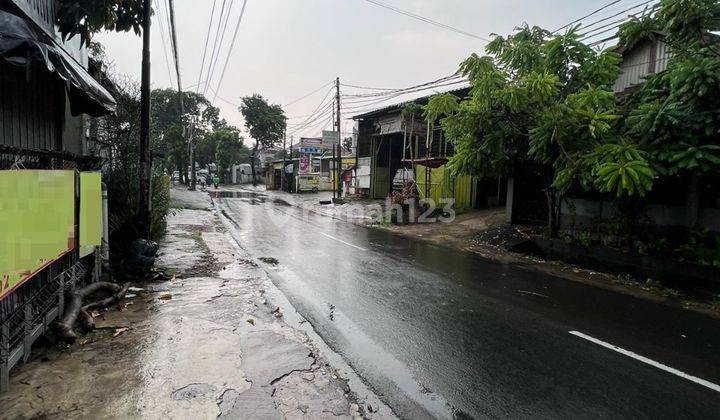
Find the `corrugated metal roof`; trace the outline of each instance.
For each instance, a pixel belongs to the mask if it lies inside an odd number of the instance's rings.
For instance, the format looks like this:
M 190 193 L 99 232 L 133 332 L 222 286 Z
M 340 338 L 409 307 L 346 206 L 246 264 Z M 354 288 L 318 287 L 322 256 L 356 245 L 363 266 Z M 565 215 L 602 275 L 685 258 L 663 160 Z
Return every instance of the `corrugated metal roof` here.
M 436 92 L 430 95 L 423 96 L 413 99 L 407 100 L 370 111 L 365 113 L 353 116 L 352 119 L 355 120 L 370 118 L 375 117 L 398 110 L 405 104 L 412 102 L 421 105 L 427 104 L 429 98 L 439 93 L 451 93 L 457 96 L 462 97 L 468 94 L 471 88 L 469 84 L 468 86 L 463 87 L 441 92 Z

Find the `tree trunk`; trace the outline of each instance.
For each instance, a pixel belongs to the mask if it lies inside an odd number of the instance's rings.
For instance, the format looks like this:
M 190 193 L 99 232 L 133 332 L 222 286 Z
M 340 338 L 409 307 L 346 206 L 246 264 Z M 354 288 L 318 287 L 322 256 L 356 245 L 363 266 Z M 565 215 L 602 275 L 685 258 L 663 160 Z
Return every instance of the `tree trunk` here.
M 178 181 L 182 184 L 184 184 L 184 174 L 183 172 L 181 163 L 178 163 L 177 166 L 178 174 L 179 172 Z
M 547 233 L 550 238 L 556 238 L 558 235 L 560 204 L 560 200 L 556 189 L 552 187 L 553 179 L 552 169 L 546 169 L 544 178 L 545 184 L 545 191 L 548 209 L 548 220 Z
M 123 285 L 105 282 L 97 282 L 75 291 L 71 293 L 69 302 L 65 310 L 65 315 L 62 320 L 58 323 L 58 330 L 61 339 L 71 343 L 75 341 L 77 337 L 74 328 L 79 315 L 81 317 L 81 322 L 84 326 L 89 327 L 93 324 L 88 312 L 94 309 L 103 308 L 119 302 L 123 299 L 128 290 L 130 283 Z M 83 306 L 84 300 L 90 296 L 101 291 L 108 291 L 114 294 L 109 298 Z
M 253 153 L 251 157 L 251 165 L 252 179 L 253 187 L 257 186 L 256 173 L 256 162 L 257 152 L 259 147 L 259 143 L 256 143 L 253 149 Z

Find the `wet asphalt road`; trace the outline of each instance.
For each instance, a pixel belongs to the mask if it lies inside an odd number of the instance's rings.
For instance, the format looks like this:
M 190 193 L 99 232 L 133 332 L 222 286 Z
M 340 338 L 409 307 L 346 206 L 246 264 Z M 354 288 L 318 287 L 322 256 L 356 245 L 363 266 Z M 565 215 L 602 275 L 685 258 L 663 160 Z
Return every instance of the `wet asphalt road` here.
M 275 257 L 280 263 L 270 270 L 272 279 L 316 330 L 401 417 L 512 418 L 720 418 L 720 364 L 720 321 L 704 316 L 550 276 L 526 268 L 489 262 L 476 256 L 311 214 L 304 216 L 301 209 L 251 196 L 215 200 L 236 226 L 235 238 L 256 257 Z M 649 359 L 647 364 L 622 352 L 602 346 L 605 342 Z M 701 385 L 681 375 L 695 376 Z

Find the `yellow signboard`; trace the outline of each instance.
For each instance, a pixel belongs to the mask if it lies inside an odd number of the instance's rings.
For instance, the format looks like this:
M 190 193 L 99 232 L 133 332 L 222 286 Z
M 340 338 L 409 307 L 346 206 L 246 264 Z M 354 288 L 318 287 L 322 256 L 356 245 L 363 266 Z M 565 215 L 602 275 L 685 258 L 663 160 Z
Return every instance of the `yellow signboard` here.
M 94 249 L 102 244 L 102 187 L 101 174 L 98 172 L 83 172 L 80 176 L 80 256 L 81 258 L 94 252 Z
M 0 171 L 0 300 L 45 266 L 75 248 L 74 210 L 75 198 L 75 171 L 23 170 L 21 171 Z

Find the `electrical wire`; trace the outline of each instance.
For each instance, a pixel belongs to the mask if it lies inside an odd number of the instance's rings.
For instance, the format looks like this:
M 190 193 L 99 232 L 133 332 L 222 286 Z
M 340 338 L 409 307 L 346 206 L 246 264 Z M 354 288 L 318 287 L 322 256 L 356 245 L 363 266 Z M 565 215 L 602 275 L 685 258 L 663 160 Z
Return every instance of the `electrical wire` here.
M 171 69 L 170 68 L 170 60 L 167 51 L 167 40 L 165 36 L 165 31 L 163 21 L 164 17 L 163 17 L 161 12 L 162 10 L 162 6 L 157 8 L 157 22 L 159 26 L 163 50 L 164 54 L 164 58 L 171 86 L 174 85 L 174 81 Z
M 304 131 L 308 131 L 313 128 L 317 126 L 327 119 L 327 117 L 331 116 L 334 108 L 334 102 L 329 102 L 323 109 L 312 118 L 308 119 L 302 123 L 295 125 L 288 126 L 292 130 L 291 135 L 293 135 L 298 132 Z
M 217 0 L 213 0 L 212 9 L 205 41 L 205 46 L 203 52 L 203 56 L 202 60 L 199 74 L 198 79 L 198 83 L 196 86 L 196 93 L 199 93 L 200 87 L 202 83 L 202 79 L 205 68 L 205 64 L 208 50 L 210 35 L 211 37 L 213 23 L 215 14 Z
M 440 87 L 444 87 L 457 85 L 462 84 L 466 84 L 469 82 L 465 79 L 459 79 L 461 80 L 450 81 L 450 82 L 432 85 L 416 89 L 400 91 L 391 93 L 380 97 L 375 97 L 363 99 L 349 100 L 345 101 L 344 104 L 361 104 L 374 101 L 378 99 L 389 98 L 393 98 L 404 95 L 414 93 L 422 92 L 428 90 L 434 89 Z
M 222 47 L 221 36 L 221 31 L 224 37 L 223 20 L 223 16 L 225 17 L 224 22 L 227 23 L 229 19 L 230 10 L 226 8 L 227 0 L 223 0 L 218 20 L 218 24 L 216 29 L 215 36 L 213 43 L 213 47 L 208 65 L 206 80 L 207 82 L 203 94 L 206 96 L 212 81 L 214 63 L 221 47 Z
M 327 104 L 325 103 L 333 89 L 333 87 L 330 87 L 322 100 L 315 109 L 306 120 L 299 124 L 300 125 L 307 123 L 314 116 L 322 109 L 325 109 L 322 107 L 327 107 Z
M 375 102 L 356 107 L 347 107 L 342 109 L 345 114 L 355 115 L 359 115 L 367 112 L 374 111 L 378 109 L 378 105 L 385 103 L 391 100 L 404 95 L 400 94 L 402 95 L 397 95 L 387 98 L 382 99 Z M 398 102 L 400 103 L 389 104 L 386 106 L 394 106 L 400 104 L 404 102 Z M 436 87 L 448 86 L 446 85 L 440 85 Z M 471 86 L 467 85 L 466 88 L 468 88 Z M 457 88 L 450 91 L 457 90 Z
M 557 33 L 562 30 L 582 21 L 583 20 L 593 16 L 614 5 L 621 2 L 623 0 L 613 0 L 613 1 L 590 13 L 567 24 L 551 32 L 553 33 Z
M 611 23 L 587 32 L 587 33 L 581 35 L 580 40 L 586 42 L 593 39 L 608 33 L 612 33 L 613 35 L 597 42 L 593 41 L 589 46 L 594 46 L 600 43 L 606 42 L 618 38 L 619 36 L 618 32 L 621 26 L 630 20 L 634 14 Z M 660 6 L 657 4 L 648 10 L 644 10 L 643 13 L 647 12 L 652 13 Z
M 218 48 L 214 60 L 211 60 L 210 76 L 208 80 L 211 84 L 217 69 L 217 65 L 219 64 L 225 37 L 227 33 L 228 27 L 229 22 L 231 17 L 232 9 L 234 5 L 234 0 L 230 0 L 226 17 L 221 34 Z
M 221 88 L 230 60 L 234 47 L 236 43 L 237 37 L 245 12 L 246 7 L 248 0 L 243 0 L 243 2 L 234 33 L 227 55 L 223 68 L 217 87 L 213 101 L 217 98 L 218 92 Z
M 176 74 L 177 80 L 177 86 L 179 94 L 182 95 L 182 82 L 180 66 L 180 58 L 178 49 L 177 34 L 174 5 L 174 0 L 167 0 L 169 11 L 169 16 L 171 24 L 171 36 L 173 48 L 173 55 L 175 63 Z M 182 103 L 182 97 L 181 100 L 181 105 Z
M 403 88 L 388 90 L 382 92 L 359 94 L 343 95 L 344 98 L 368 98 L 381 97 L 390 95 L 401 92 L 407 92 L 428 87 L 451 80 L 464 78 L 462 75 L 454 74 L 455 75 L 446 76 L 442 78 L 429 82 L 418 85 Z
M 492 42 L 487 38 L 459 29 L 451 26 L 405 10 L 374 0 L 365 0 L 365 1 L 375 5 L 395 12 L 412 18 L 432 25 L 452 31 L 456 33 L 471 37 L 480 40 L 487 42 Z
M 624 14 L 632 11 L 641 7 L 644 7 L 651 3 L 652 3 L 658 0 L 646 0 L 641 3 L 629 8 L 627 8 L 621 11 L 596 21 L 589 24 L 585 24 L 581 25 L 582 30 L 587 30 L 596 25 L 607 21 L 611 19 Z
M 297 124 L 292 124 L 288 126 L 293 130 L 297 130 L 313 124 L 331 114 L 333 110 L 334 104 L 333 102 L 330 102 L 317 113 L 311 117 L 302 122 Z
M 284 107 L 288 107 L 297 103 L 313 95 L 334 82 L 334 80 L 332 80 L 309 93 L 284 105 L 282 106 Z

